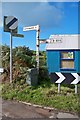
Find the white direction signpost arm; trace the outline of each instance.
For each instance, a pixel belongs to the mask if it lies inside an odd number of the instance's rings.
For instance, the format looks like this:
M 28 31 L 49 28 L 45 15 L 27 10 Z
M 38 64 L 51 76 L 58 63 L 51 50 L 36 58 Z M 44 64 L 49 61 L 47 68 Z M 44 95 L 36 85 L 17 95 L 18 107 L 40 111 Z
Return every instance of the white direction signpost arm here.
M 42 44 L 48 43 L 47 40 L 48 39 L 39 39 L 41 45 Z
M 24 31 L 36 30 L 37 30 L 37 25 L 35 26 L 24 27 L 23 30 Z

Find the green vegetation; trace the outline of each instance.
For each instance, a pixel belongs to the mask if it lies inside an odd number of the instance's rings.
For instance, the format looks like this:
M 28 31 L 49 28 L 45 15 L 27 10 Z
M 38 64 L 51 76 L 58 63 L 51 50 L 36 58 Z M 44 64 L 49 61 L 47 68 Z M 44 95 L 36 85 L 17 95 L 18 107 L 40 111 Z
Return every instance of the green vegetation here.
M 31 51 L 28 47 L 24 46 L 23 47 L 19 46 L 20 47 L 16 47 L 12 49 L 12 53 L 13 57 L 12 59 L 13 67 L 13 80 L 18 80 L 23 79 L 25 80 L 27 75 L 27 71 L 29 68 L 33 68 L 36 67 L 36 52 L 32 50 Z M 5 45 L 3 46 L 2 47 L 2 52 L 1 50 L 2 56 L 2 65 L 4 69 L 4 75 L 3 73 L 4 78 L 2 80 L 3 82 L 8 81 L 9 81 L 10 69 L 10 63 L 9 65 L 10 61 L 10 50 L 9 46 Z M 45 51 L 41 51 L 40 54 L 40 66 L 46 66 L 46 56 Z
M 45 80 L 41 82 L 41 84 L 35 87 L 28 86 L 27 84 L 22 81 L 10 84 L 9 83 L 5 84 L 3 84 L 2 93 L 2 97 L 5 99 L 14 100 L 23 101 L 30 102 L 32 103 L 41 105 L 46 106 L 57 108 L 58 110 L 62 110 L 72 112 L 79 112 L 80 105 L 79 102 L 79 96 L 74 94 L 74 90 L 72 86 L 72 88 L 61 86 L 61 94 L 58 94 L 57 91 L 57 86 L 55 84 L 51 84 L 47 78 L 47 81 L 45 81 Z
M 27 71 L 29 68 L 33 68 L 36 67 L 35 55 L 35 51 L 30 50 L 29 48 L 24 46 L 22 47 L 18 47 L 14 48 L 12 52 L 13 52 L 13 82 L 11 85 L 9 82 L 9 67 L 9 62 L 10 57 L 9 54 L 10 50 L 8 46 L 4 45 L 6 46 L 2 46 L 2 63 L 5 71 L 4 72 L 1 76 L 2 76 L 2 84 L 0 88 L 2 88 L 2 95 L 3 99 L 16 100 L 30 102 L 32 103 L 56 108 L 60 110 L 69 111 L 80 113 L 80 109 L 79 111 L 80 106 L 80 102 L 79 96 L 80 94 L 75 95 L 74 92 L 74 86 L 70 85 L 67 86 L 61 85 L 61 92 L 62 93 L 58 94 L 57 89 L 57 85 L 53 84 L 51 84 L 48 75 L 48 73 L 46 65 L 46 56 L 45 51 L 40 52 L 40 68 L 39 73 L 40 73 L 38 77 L 38 85 L 34 87 L 26 85 L 28 84 L 24 81 L 26 81 Z M 80 89 L 80 86 L 79 87 Z

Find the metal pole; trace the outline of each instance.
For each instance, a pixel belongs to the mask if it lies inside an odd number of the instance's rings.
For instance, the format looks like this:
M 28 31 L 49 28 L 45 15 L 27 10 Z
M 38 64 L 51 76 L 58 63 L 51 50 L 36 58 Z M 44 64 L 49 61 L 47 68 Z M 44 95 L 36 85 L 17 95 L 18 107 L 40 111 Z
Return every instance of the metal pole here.
M 77 85 L 77 83 L 75 86 L 75 94 L 79 93 L 78 92 L 77 88 L 78 90 Z
M 60 82 L 58 85 L 58 93 L 60 93 Z
M 10 36 L 10 84 L 12 81 L 12 31 L 11 29 Z
M 39 41 L 39 37 L 40 29 L 39 25 L 37 25 L 36 38 L 36 59 L 37 69 L 39 73 L 39 43 L 40 45 Z

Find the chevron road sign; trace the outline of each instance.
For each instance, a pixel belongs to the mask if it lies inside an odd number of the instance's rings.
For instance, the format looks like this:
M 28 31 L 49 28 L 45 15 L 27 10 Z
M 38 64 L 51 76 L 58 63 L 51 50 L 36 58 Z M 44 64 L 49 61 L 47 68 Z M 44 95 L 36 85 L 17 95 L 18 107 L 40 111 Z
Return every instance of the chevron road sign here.
M 50 76 L 51 82 L 54 83 L 58 83 L 71 84 L 78 84 L 80 81 L 80 74 L 78 73 L 67 73 L 55 72 L 56 73 L 51 73 Z
M 63 80 L 64 82 L 65 77 L 60 73 L 56 72 L 56 73 L 59 77 L 59 79 L 54 83 L 62 83 Z
M 79 74 L 75 73 L 71 73 L 75 78 L 76 79 L 72 82 L 70 83 L 73 84 L 78 84 L 80 82 L 80 78 Z
M 73 84 L 75 85 L 75 94 L 77 94 L 78 90 L 77 84 L 80 82 L 80 74 L 74 73 L 71 74 L 75 77 L 75 80 L 72 82 L 70 83 Z
M 58 93 L 60 93 L 60 85 L 61 83 L 68 84 L 74 84 L 75 86 L 75 93 L 76 95 L 78 90 L 77 89 L 77 85 L 80 81 L 80 74 L 78 73 L 67 73 L 55 72 L 56 73 L 52 73 L 50 74 L 51 82 L 54 83 L 58 83 Z

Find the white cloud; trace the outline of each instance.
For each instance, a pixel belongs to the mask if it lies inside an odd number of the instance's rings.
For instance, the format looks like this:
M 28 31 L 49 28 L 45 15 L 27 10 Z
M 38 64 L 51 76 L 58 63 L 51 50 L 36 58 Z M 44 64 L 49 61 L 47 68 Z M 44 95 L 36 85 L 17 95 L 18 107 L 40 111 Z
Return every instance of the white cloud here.
M 62 8 L 61 10 L 58 4 L 58 8 L 56 5 L 51 6 L 53 5 L 51 5 L 47 2 L 44 3 L 42 2 L 39 3 L 33 2 L 34 3 L 24 2 L 19 3 L 21 2 L 14 3 L 16 2 L 10 3 L 6 2 L 8 3 L 3 3 L 3 16 L 6 15 L 16 16 L 19 20 L 19 24 L 25 25 L 29 26 L 27 25 L 33 25 L 40 24 L 42 26 L 47 27 L 58 26 L 62 19 L 64 14 L 62 10 Z

